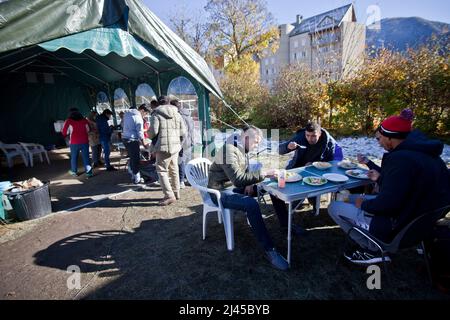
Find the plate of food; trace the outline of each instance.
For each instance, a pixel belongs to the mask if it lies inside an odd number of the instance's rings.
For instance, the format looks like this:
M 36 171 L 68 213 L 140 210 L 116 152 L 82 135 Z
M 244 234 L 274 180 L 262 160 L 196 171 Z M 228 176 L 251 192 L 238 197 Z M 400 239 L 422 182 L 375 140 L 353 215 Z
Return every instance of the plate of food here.
M 286 182 L 288 183 L 292 183 L 297 182 L 302 180 L 302 176 L 299 174 L 295 172 L 287 172 L 286 175 Z
M 303 182 L 309 185 L 314 186 L 321 186 L 327 183 L 329 181 L 325 178 L 321 177 L 315 177 L 311 176 L 309 177 L 305 177 L 303 180 Z
M 345 172 L 348 176 L 359 179 L 369 179 L 368 174 L 367 176 L 368 171 L 366 170 L 357 169 L 353 170 L 348 170 Z
M 323 177 L 327 179 L 329 181 L 339 183 L 345 182 L 349 180 L 349 179 L 347 176 L 339 174 L 331 173 L 327 174 L 324 174 Z
M 358 168 L 358 164 L 350 161 L 342 161 L 338 163 L 338 166 L 341 168 L 349 170 L 350 169 L 354 169 Z
M 324 170 L 328 169 L 332 167 L 332 164 L 331 164 L 327 162 L 313 162 L 313 164 L 312 164 L 315 168 L 320 170 Z

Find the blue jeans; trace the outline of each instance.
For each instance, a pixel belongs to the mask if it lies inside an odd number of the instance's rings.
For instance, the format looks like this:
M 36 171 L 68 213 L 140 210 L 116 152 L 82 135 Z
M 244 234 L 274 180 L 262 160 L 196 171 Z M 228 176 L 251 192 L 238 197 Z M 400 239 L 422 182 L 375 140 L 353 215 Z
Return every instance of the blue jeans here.
M 180 183 L 183 182 L 184 182 L 185 178 L 185 161 L 183 160 L 181 160 L 181 163 L 180 161 L 178 165 L 179 171 L 179 175 Z
M 105 167 L 108 168 L 110 167 L 110 147 L 109 140 L 101 140 L 100 142 L 102 146 L 104 155 Z
M 274 246 L 263 220 L 259 205 L 257 201 L 253 197 L 244 195 L 242 189 L 227 189 L 221 191 L 221 201 L 224 208 L 229 209 L 242 211 L 246 212 L 247 218 L 251 226 L 251 228 L 258 241 L 266 252 L 267 251 L 275 247 Z M 217 200 L 215 195 L 211 195 L 212 200 L 217 206 Z
M 89 144 L 70 144 L 71 158 L 71 171 L 76 173 L 78 168 L 78 157 L 79 151 L 81 151 L 83 163 L 86 172 L 90 171 L 92 169 L 90 164 L 89 153 Z

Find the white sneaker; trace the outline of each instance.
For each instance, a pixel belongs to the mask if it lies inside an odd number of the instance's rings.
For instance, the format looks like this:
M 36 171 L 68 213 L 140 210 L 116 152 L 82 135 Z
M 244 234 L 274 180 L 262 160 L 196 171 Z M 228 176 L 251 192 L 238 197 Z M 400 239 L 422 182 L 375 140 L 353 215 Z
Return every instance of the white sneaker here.
M 185 187 L 186 187 L 184 182 L 180 182 L 180 189 L 185 189 Z

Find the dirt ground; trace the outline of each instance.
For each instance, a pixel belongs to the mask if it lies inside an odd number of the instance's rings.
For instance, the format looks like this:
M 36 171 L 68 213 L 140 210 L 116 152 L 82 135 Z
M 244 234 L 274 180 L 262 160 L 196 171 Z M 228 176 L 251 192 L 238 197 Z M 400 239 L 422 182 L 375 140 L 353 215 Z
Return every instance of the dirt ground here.
M 50 187 L 54 211 L 60 211 L 40 219 L 0 226 L 0 299 L 240 299 L 325 299 L 449 299 L 450 297 L 430 287 L 423 269 L 422 258 L 413 249 L 404 251 L 394 257 L 389 269 L 389 278 L 382 272 L 382 290 L 367 290 L 367 271 L 343 261 L 344 233 L 328 218 L 325 201 L 318 218 L 307 212 L 296 213 L 294 220 L 309 230 L 307 235 L 293 240 L 292 268 L 287 273 L 273 269 L 265 259 L 242 213 L 235 214 L 235 251 L 227 251 L 223 226 L 218 223 L 216 214 L 209 214 L 206 240 L 202 241 L 202 208 L 200 195 L 189 186 L 181 192 L 182 199 L 170 207 L 160 207 L 156 204 L 163 197 L 158 187 L 137 188 L 129 184 L 126 171 L 110 172 L 98 169 L 94 178 L 87 180 L 84 176 L 74 179 L 67 174 L 68 162 L 65 150 L 52 154 L 52 165 L 38 163 L 32 170 L 17 166 L 17 172 L 10 172 L 10 179 L 27 178 L 31 176 L 52 182 Z M 286 235 L 281 233 L 267 196 L 268 204 L 262 206 L 267 226 L 279 250 L 285 255 L 287 248 Z M 72 279 L 66 269 L 75 265 L 81 270 L 80 288 L 69 289 L 67 284 Z M 73 211 L 64 211 L 70 208 L 112 194 L 127 192 Z

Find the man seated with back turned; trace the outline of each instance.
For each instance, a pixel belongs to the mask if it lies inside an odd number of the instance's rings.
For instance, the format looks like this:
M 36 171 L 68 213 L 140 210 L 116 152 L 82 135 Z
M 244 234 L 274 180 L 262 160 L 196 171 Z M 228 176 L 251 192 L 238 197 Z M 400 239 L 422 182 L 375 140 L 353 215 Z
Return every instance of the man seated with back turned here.
M 240 144 L 226 143 L 223 148 L 218 151 L 214 161 L 210 168 L 208 186 L 209 188 L 221 191 L 221 202 L 224 208 L 236 210 L 245 211 L 252 230 L 260 244 L 266 253 L 266 257 L 275 268 L 282 270 L 288 270 L 288 263 L 276 250 L 264 223 L 259 205 L 253 196 L 255 195 L 255 184 L 264 180 L 265 176 L 273 176 L 275 170 L 270 170 L 266 172 L 259 171 L 251 172 L 248 171 L 248 161 L 247 154 L 256 148 L 262 139 L 262 134 L 261 130 L 253 126 L 245 127 L 239 138 Z M 217 204 L 217 200 L 215 195 L 211 195 L 212 200 Z
M 316 122 L 309 122 L 304 129 L 299 130 L 290 140 L 280 145 L 279 152 L 282 155 L 295 151 L 294 156 L 286 168 L 287 170 L 307 166 L 317 161 L 326 162 L 334 160 L 342 160 L 342 151 L 332 136 Z M 270 195 L 274 208 L 280 219 L 280 222 L 283 228 L 287 228 L 288 222 L 288 211 L 285 202 L 272 195 Z M 301 235 L 306 232 L 300 226 L 293 224 L 292 227 L 294 234 Z M 312 204 L 314 212 L 316 209 L 316 197 L 307 199 Z M 305 201 L 303 200 L 293 202 L 293 209 Z

